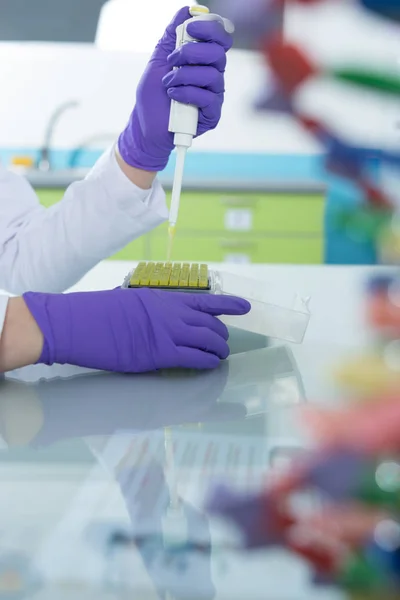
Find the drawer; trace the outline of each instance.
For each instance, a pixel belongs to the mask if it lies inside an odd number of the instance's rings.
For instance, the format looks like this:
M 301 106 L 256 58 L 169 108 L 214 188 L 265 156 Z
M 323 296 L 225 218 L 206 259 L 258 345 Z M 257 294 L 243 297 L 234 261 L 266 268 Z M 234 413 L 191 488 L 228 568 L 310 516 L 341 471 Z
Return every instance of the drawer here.
M 172 260 L 216 262 L 271 263 L 318 264 L 323 263 L 323 237 L 265 237 L 257 239 L 253 237 L 195 237 L 186 236 L 178 233 L 174 242 Z M 167 236 L 152 235 L 150 243 L 151 251 L 151 260 L 165 261 L 167 249 Z
M 322 234 L 323 227 L 324 197 L 320 195 L 254 194 L 236 194 L 200 192 L 192 193 L 187 192 L 182 194 L 179 217 L 179 228 L 196 231 L 228 231 L 286 233 L 299 233 Z

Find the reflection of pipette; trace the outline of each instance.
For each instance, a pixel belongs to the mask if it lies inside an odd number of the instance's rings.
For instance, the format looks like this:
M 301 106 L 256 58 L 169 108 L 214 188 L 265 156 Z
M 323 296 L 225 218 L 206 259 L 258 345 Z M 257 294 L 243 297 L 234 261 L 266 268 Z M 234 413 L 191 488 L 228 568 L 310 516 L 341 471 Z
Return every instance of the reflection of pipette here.
M 175 134 L 174 141 L 177 153 L 176 160 L 176 165 L 170 209 L 169 224 L 169 237 L 168 260 L 171 260 L 172 245 L 177 223 L 183 179 L 184 167 L 187 149 L 191 147 L 193 138 L 197 133 L 199 113 L 198 109 L 195 105 L 183 104 L 172 99 L 171 104 L 169 127 L 169 131 Z M 206 21 L 211 20 L 220 22 L 228 33 L 234 33 L 234 25 L 227 19 L 225 19 L 218 15 L 209 13 L 208 8 L 198 5 L 190 9 L 191 18 L 181 25 L 177 27 L 176 33 L 177 41 L 176 47 L 180 48 L 183 44 L 197 41 L 188 34 L 187 29 L 188 24 L 194 20 L 202 20 Z
M 178 480 L 176 471 L 176 467 L 174 447 L 174 442 L 171 428 L 165 428 L 165 474 L 170 496 L 170 502 L 163 519 L 163 532 L 164 546 L 174 546 L 187 543 L 187 524 L 178 491 Z
M 170 507 L 176 510 L 180 508 L 180 504 L 179 495 L 177 489 L 177 480 L 175 460 L 174 451 L 174 443 L 171 428 L 165 428 L 165 449 L 166 467 L 166 471 L 167 481 L 169 485 L 170 497 Z

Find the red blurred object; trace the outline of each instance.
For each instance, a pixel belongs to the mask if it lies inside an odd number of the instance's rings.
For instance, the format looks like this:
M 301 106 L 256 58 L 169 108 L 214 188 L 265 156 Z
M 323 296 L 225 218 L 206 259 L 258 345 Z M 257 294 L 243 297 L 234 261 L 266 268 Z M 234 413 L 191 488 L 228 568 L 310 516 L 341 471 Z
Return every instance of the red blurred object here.
M 308 416 L 306 422 L 310 425 L 317 440 L 321 444 L 319 454 L 323 462 L 325 454 L 337 448 L 345 448 L 354 450 L 370 457 L 388 454 L 398 454 L 400 450 L 400 394 L 395 394 L 372 398 L 368 401 L 354 405 L 347 409 L 340 411 L 318 410 L 308 411 Z
M 268 41 L 263 45 L 263 51 L 281 86 L 284 91 L 289 94 L 293 94 L 299 86 L 306 82 L 308 79 L 318 74 L 318 70 L 301 50 L 297 46 L 286 43 L 279 37 L 275 37 L 274 40 Z
M 367 181 L 363 180 L 360 184 L 365 193 L 367 199 L 369 203 L 378 208 L 384 208 L 393 209 L 393 204 L 383 192 L 373 185 Z
M 369 324 L 376 329 L 382 329 L 395 336 L 400 334 L 400 306 L 393 303 L 387 295 L 386 292 L 379 292 L 368 298 L 366 306 L 367 318 Z
M 315 539 L 311 538 L 305 542 L 299 539 L 292 539 L 288 541 L 287 548 L 313 565 L 316 571 L 321 574 L 327 576 L 334 576 L 338 571 L 342 562 L 343 552 L 338 547 L 326 542 L 322 539 Z
M 288 473 L 283 474 L 281 477 L 274 481 L 270 482 L 269 491 L 271 498 L 274 502 L 279 503 L 294 491 L 303 488 L 307 481 L 309 462 L 307 461 L 295 461 L 295 463 Z
M 281 498 L 279 502 L 276 498 L 272 501 L 271 497 L 267 494 L 266 501 L 269 500 L 268 505 L 268 511 L 266 510 L 263 514 L 263 518 L 260 523 L 260 529 L 263 530 L 268 531 L 269 536 L 276 539 L 280 539 L 283 544 L 288 531 L 288 530 L 297 523 L 295 516 L 291 515 Z
M 294 113 L 296 118 L 301 125 L 310 133 L 316 137 L 325 136 L 327 132 L 323 125 L 317 120 L 311 117 L 306 116 L 299 113 Z
M 320 4 L 321 4 L 327 0 L 266 0 L 268 6 L 270 2 L 275 3 L 279 5 L 292 4 L 298 4 L 302 5 L 309 6 Z
M 314 531 L 326 539 L 336 540 L 338 544 L 344 544 L 354 550 L 365 544 L 370 540 L 374 530 L 381 521 L 390 518 L 388 514 L 366 506 L 359 502 L 355 502 L 348 505 L 342 504 L 338 506 L 330 506 L 310 517 L 306 518 L 303 524 L 309 531 Z
M 305 5 L 310 5 L 319 4 L 324 2 L 327 0 L 289 0 L 291 1 L 298 4 Z M 285 0 L 282 1 L 285 2 Z

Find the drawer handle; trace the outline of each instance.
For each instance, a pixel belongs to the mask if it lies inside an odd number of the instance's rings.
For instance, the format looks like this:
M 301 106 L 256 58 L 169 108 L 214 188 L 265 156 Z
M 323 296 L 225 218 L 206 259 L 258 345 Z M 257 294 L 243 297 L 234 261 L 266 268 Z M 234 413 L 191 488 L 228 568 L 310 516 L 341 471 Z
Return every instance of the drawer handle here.
M 222 240 L 219 245 L 223 248 L 240 249 L 253 248 L 257 245 L 255 243 L 250 241 L 234 240 Z
M 249 207 L 253 208 L 257 205 L 258 199 L 256 198 L 251 198 L 231 197 L 220 197 L 220 203 L 225 206 L 236 207 Z

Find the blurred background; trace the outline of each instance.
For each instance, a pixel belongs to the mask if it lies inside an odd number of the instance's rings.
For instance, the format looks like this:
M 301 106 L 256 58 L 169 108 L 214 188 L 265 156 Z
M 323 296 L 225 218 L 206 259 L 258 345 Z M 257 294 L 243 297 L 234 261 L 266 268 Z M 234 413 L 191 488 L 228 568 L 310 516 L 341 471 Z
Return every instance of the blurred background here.
M 224 114 L 219 129 L 197 140 L 188 157 L 179 228 L 174 251 L 176 260 L 248 263 L 375 263 L 374 244 L 346 235 L 335 224 L 334 211 L 344 193 L 342 183 L 327 177 L 323 167 L 323 149 L 289 116 L 257 109 L 271 84 L 268 68 L 257 50 L 261 32 L 254 26 L 244 26 L 245 14 L 236 0 L 203 0 L 212 9 L 233 19 L 237 27 L 235 46 L 229 56 Z M 146 4 L 131 0 L 0 0 L 0 152 L 0 160 L 5 166 L 19 170 L 28 176 L 46 207 L 60 200 L 66 185 L 82 177 L 123 128 L 134 104 L 136 87 L 152 49 L 176 10 L 182 6 L 182 0 L 154 0 Z M 326 64 L 349 62 L 394 68 L 400 56 L 400 39 L 397 28 L 362 10 L 356 0 L 324 1 L 310 8 L 287 3 L 278 26 L 287 39 L 300 44 L 311 56 Z M 396 146 L 400 134 L 395 125 L 398 118 L 398 101 L 380 102 L 373 93 L 348 90 L 324 80 L 303 85 L 299 103 L 356 143 Z M 166 232 L 163 227 L 126 247 L 116 258 L 132 260 L 164 260 Z M 172 184 L 174 158 L 160 177 L 168 191 Z M 246 9 L 248 18 L 262 0 L 252 0 Z M 378 168 L 375 177 L 385 178 Z

